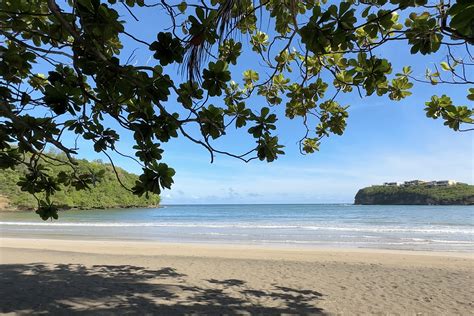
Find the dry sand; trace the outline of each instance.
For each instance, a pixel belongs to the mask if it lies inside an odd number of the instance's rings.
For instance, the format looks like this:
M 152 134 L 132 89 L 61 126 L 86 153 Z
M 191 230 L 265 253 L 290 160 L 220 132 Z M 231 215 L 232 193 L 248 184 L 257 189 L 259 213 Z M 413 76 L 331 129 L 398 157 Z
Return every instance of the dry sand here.
M 380 250 L 297 249 L 269 248 L 246 246 L 163 244 L 153 242 L 75 241 L 15 239 L 2 238 L 0 244 L 1 277 L 0 292 L 0 312 L 23 314 L 40 313 L 65 314 L 158 314 L 163 315 L 204 314 L 209 315 L 230 314 L 276 315 L 285 314 L 332 314 L 351 315 L 358 314 L 403 315 L 474 315 L 474 256 L 470 254 L 458 254 L 384 251 Z

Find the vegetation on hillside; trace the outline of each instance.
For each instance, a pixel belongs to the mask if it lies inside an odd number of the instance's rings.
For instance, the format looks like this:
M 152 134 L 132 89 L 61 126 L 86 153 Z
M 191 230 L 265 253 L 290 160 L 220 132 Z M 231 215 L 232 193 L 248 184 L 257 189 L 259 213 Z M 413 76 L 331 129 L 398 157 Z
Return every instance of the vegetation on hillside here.
M 450 186 L 436 186 L 420 185 L 393 187 L 391 186 L 373 186 L 364 188 L 358 191 L 355 197 L 355 204 L 369 204 L 420 205 L 474 205 L 474 186 L 466 184 L 458 184 Z
M 82 190 L 78 190 L 71 184 L 67 185 L 63 184 L 59 185 L 58 189 L 52 198 L 55 204 L 64 209 L 74 208 L 83 209 L 112 208 L 156 206 L 159 202 L 159 196 L 155 195 L 145 196 L 139 197 L 126 190 L 117 180 L 117 175 L 123 184 L 129 187 L 133 186 L 139 177 L 120 168 L 116 168 L 117 173 L 116 175 L 111 165 L 98 161 L 76 160 L 78 170 L 98 175 L 97 181 L 92 183 Z M 0 169 L 0 196 L 3 196 L 4 204 L 8 204 L 8 209 L 18 209 L 23 210 L 30 209 L 34 209 L 38 207 L 38 203 L 34 196 L 28 192 L 22 191 L 17 183 L 24 181 L 28 171 L 24 165 L 20 165 L 13 169 Z M 68 172 L 70 168 L 66 165 L 55 164 L 57 165 L 48 165 L 48 169 L 44 171 L 54 177 L 60 177 L 63 172 Z M 66 157 L 52 154 L 53 157 L 63 159 Z

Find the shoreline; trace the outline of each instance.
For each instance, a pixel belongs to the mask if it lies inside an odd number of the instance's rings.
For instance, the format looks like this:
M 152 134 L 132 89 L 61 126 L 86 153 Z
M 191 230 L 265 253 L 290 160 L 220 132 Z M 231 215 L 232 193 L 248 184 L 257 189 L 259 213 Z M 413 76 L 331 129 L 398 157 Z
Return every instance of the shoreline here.
M 160 205 L 146 205 L 142 206 L 136 205 L 125 206 L 105 207 L 79 207 L 75 206 L 59 207 L 59 212 L 80 211 L 97 211 L 120 210 L 143 209 L 161 208 L 164 206 Z M 8 208 L 0 204 L 0 214 L 5 213 L 33 213 L 36 211 L 36 207 L 28 208 L 20 208 L 15 206 Z
M 280 259 L 296 258 L 300 260 L 309 260 L 315 256 L 330 256 L 336 254 L 346 254 L 355 256 L 359 254 L 375 258 L 381 255 L 417 257 L 443 257 L 473 260 L 474 266 L 474 252 L 406 250 L 389 249 L 377 248 L 322 247 L 276 244 L 267 245 L 253 244 L 200 243 L 170 242 L 165 242 L 149 240 L 108 240 L 86 239 L 64 239 L 0 237 L 0 248 L 9 248 L 71 252 L 111 255 L 140 255 L 151 256 L 155 255 L 176 256 L 186 256 L 190 253 L 194 254 L 189 256 L 213 257 L 235 259 L 258 259 L 278 255 Z M 241 252 L 247 250 L 253 252 Z

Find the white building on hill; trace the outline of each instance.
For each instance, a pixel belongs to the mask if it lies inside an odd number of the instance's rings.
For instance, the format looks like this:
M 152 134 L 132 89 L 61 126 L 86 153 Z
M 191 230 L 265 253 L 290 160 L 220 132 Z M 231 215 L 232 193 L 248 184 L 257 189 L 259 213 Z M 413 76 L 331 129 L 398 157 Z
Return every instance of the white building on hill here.
M 383 185 L 384 186 L 394 187 L 405 186 L 428 185 L 426 186 L 449 186 L 456 185 L 458 181 L 452 180 L 429 181 L 419 180 L 412 180 L 410 181 L 405 181 L 404 183 L 396 182 L 384 182 Z
M 397 186 L 397 187 L 401 185 L 401 183 L 397 182 L 387 182 L 383 183 L 383 186 Z
M 412 180 L 410 181 L 406 181 L 404 182 L 404 186 L 408 186 L 417 185 L 425 184 L 428 182 L 424 180 Z
M 439 181 L 436 181 L 436 186 L 447 186 L 456 185 L 457 183 L 456 181 L 452 180 L 443 180 Z

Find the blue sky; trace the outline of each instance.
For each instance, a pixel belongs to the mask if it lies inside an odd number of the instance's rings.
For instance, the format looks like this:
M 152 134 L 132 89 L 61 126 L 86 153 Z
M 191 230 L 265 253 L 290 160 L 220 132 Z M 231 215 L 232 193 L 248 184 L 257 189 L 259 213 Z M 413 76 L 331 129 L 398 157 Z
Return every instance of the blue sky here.
M 433 86 L 416 84 L 412 96 L 400 102 L 394 102 L 385 97 L 371 97 L 361 98 L 355 93 L 343 95 L 337 99 L 343 105 L 350 105 L 347 130 L 343 136 L 332 136 L 323 142 L 320 152 L 304 156 L 299 153 L 297 143 L 302 134 L 301 120 L 290 121 L 282 116 L 284 104 L 271 110 L 280 115 L 281 120 L 278 124 L 278 135 L 287 153 L 272 163 L 253 161 L 247 164 L 224 156 L 217 156 L 212 165 L 207 150 L 181 138 L 164 145 L 165 150 L 164 161 L 176 170 L 175 183 L 171 189 L 162 193 L 163 203 L 339 203 L 352 202 L 358 188 L 387 181 L 400 181 L 412 179 L 452 179 L 473 184 L 473 134 L 455 132 L 443 126 L 442 122 L 425 118 L 424 103 L 434 94 L 448 94 L 459 104 L 468 104 L 465 86 Z M 391 60 L 395 74 L 405 65 L 412 65 L 416 75 L 422 76 L 426 67 L 442 61 L 444 50 L 437 54 L 426 57 L 412 56 L 406 43 L 395 43 L 376 52 Z M 149 43 L 155 39 L 158 32 L 163 31 L 166 21 L 164 13 L 156 8 L 148 10 L 134 10 L 140 21 L 135 22 L 127 12 L 120 12 L 127 24 L 126 30 Z M 126 60 L 133 51 L 134 55 L 130 63 L 154 65 L 158 62 L 151 58 L 152 54 L 147 48 L 123 37 L 124 47 L 121 59 Z M 217 143 L 224 149 L 245 148 L 250 138 L 243 131 L 231 134 Z M 255 59 L 243 55 L 240 60 L 242 64 L 231 69 L 237 76 L 247 69 L 260 67 Z M 94 152 L 90 144 L 80 142 L 79 157 L 105 160 L 104 156 Z M 115 155 L 116 164 L 131 172 L 139 173 L 141 168 L 132 161 Z M 121 140 L 118 148 L 125 153 L 132 154 L 133 139 L 130 134 L 121 133 Z M 168 70 L 174 73 L 173 80 L 182 81 L 176 66 L 168 66 Z M 165 105 L 171 108 L 179 106 L 172 100 Z M 256 107 L 264 104 L 255 99 Z

